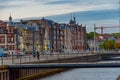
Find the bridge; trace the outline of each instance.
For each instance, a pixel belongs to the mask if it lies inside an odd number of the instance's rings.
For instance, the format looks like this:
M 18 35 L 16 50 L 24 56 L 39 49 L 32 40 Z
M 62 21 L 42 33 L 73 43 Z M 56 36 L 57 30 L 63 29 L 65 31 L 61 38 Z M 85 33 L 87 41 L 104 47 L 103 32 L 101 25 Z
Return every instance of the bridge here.
M 98 63 L 97 61 L 105 60 L 107 59 L 111 59 L 112 57 L 116 57 L 120 56 L 120 53 L 98 53 L 94 54 L 88 54 L 80 56 L 78 53 L 78 56 L 75 56 L 76 54 L 74 56 L 71 54 L 73 57 L 60 58 L 55 59 L 51 60 L 47 60 L 45 63 L 41 61 L 38 64 L 38 61 L 33 63 L 34 62 L 17 64 L 8 65 L 4 65 L 0 67 L 0 80 L 32 80 L 43 77 L 53 74 L 63 71 L 68 70 L 74 68 L 103 68 L 108 67 L 106 68 L 111 67 L 120 67 L 120 64 L 118 63 Z M 60 57 L 60 55 L 58 56 Z M 70 57 L 70 54 L 69 55 Z

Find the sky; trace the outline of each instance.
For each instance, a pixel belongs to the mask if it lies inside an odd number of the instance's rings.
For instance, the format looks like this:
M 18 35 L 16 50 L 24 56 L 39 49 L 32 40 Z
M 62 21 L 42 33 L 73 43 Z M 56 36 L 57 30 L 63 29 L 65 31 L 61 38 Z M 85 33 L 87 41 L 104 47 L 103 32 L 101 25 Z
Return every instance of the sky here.
M 88 31 L 89 32 L 93 30 L 93 25 L 96 24 L 98 26 L 119 26 L 120 13 L 119 8 L 120 5 L 119 0 L 0 0 L 0 20 L 8 20 L 8 18 L 11 12 L 13 19 L 17 19 L 33 17 L 46 17 L 47 15 L 47 18 L 54 20 L 58 22 L 68 22 L 71 16 L 70 14 L 73 13 L 76 17 L 78 23 L 81 24 L 87 25 Z M 111 29 L 113 33 L 113 31 L 117 31 L 120 29 L 113 30 Z M 112 32 L 109 30 L 105 32 Z

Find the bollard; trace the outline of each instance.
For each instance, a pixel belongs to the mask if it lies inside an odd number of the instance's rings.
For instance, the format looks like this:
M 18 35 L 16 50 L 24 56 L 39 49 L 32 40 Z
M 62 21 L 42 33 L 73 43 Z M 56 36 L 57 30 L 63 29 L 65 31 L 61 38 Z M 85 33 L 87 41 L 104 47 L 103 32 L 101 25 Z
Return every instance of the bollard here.
M 14 60 L 13 53 L 12 51 L 12 64 L 14 64 Z
M 3 56 L 1 56 L 1 64 L 3 67 Z
M 29 63 L 30 61 L 30 53 L 29 55 Z
M 22 55 L 20 55 L 20 63 L 21 65 L 21 61 Z

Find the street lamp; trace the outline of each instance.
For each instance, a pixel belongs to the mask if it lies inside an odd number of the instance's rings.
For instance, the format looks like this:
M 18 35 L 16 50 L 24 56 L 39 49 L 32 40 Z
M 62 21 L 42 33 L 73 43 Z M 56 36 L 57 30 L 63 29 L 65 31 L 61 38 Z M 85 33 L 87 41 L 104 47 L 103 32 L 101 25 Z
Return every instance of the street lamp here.
M 38 30 L 36 27 L 33 31 L 32 40 L 33 38 L 33 53 L 35 50 L 35 39 L 36 41 L 35 33 L 39 31 Z M 39 35 L 38 34 L 38 36 L 39 36 Z M 37 39 L 38 39 L 38 38 L 37 37 Z M 37 47 L 38 47 L 38 46 L 37 45 Z
M 95 44 L 95 31 L 96 33 L 95 27 L 96 25 L 94 23 L 94 54 L 95 52 L 96 47 Z

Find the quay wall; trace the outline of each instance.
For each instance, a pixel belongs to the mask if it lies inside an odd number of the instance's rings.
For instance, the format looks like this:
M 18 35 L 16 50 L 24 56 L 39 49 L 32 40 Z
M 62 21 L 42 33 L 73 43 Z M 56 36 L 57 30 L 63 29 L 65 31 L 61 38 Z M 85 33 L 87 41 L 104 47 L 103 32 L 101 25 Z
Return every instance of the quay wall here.
M 1 66 L 0 69 L 0 80 L 33 80 L 39 78 L 46 77 L 46 76 L 61 72 L 62 71 L 69 70 L 65 68 L 36 68 L 28 69 L 30 68 L 23 69 L 19 68 L 15 69 L 17 68 L 10 69 L 8 66 L 10 65 L 6 66 Z M 87 55 L 85 56 L 76 57 L 72 58 L 60 59 L 55 60 L 43 61 L 40 63 L 45 63 L 43 62 L 48 63 L 69 63 L 84 62 L 94 62 L 102 60 L 100 59 L 102 58 L 98 55 Z M 35 61 L 34 63 L 36 63 Z

